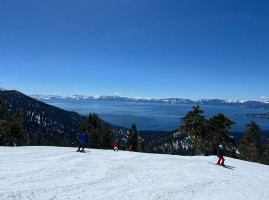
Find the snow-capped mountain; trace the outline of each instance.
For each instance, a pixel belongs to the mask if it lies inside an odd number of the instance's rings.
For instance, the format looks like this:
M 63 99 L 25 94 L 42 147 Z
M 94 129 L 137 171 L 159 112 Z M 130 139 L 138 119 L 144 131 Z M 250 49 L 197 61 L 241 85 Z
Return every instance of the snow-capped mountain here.
M 98 100 L 113 101 L 146 102 L 158 103 L 175 104 L 186 104 L 213 105 L 232 106 L 249 108 L 264 109 L 269 109 L 269 102 L 267 101 L 262 101 L 240 100 L 229 100 L 213 99 L 209 99 L 193 100 L 181 98 L 172 98 L 156 99 L 152 98 L 136 97 L 128 97 L 114 96 L 92 95 L 79 95 L 75 94 L 77 95 L 29 95 L 33 98 L 41 100 L 56 99 L 69 100 L 67 99 L 82 100 Z

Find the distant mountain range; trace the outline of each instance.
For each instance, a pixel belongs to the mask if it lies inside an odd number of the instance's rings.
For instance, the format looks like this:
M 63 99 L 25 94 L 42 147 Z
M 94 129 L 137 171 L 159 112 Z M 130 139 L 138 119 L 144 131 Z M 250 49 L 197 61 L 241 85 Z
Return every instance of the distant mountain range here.
M 170 104 L 186 104 L 211 105 L 232 106 L 243 108 L 247 108 L 262 109 L 269 110 L 269 101 L 261 101 L 239 100 L 230 100 L 210 99 L 192 100 L 188 99 L 178 98 L 174 98 L 156 99 L 152 98 L 132 97 L 108 96 L 90 95 L 31 95 L 32 98 L 39 99 L 64 99 L 85 100 L 94 100 L 115 101 L 119 101 L 140 102 L 163 103 Z

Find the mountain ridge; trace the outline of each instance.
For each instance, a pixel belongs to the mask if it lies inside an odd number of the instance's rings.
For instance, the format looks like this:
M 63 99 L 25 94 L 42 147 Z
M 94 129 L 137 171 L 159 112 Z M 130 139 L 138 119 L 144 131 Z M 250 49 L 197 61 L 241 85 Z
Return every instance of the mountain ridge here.
M 248 108 L 261 109 L 269 110 L 269 101 L 264 101 L 242 100 L 232 100 L 210 99 L 205 99 L 195 100 L 180 98 L 170 98 L 156 99 L 152 98 L 134 97 L 109 96 L 95 95 L 29 95 L 33 98 L 41 100 L 44 99 L 44 100 L 53 99 L 61 99 L 66 100 L 70 99 L 79 100 L 95 100 L 114 101 L 118 101 L 139 102 L 160 103 L 173 104 L 188 104 L 209 105 L 213 105 L 232 106 L 244 108 Z
M 86 121 L 87 117 L 74 112 L 64 110 L 37 100 L 15 90 L 2 90 L 0 93 L 0 98 L 5 102 L 7 109 L 7 115 L 9 116 L 13 115 L 19 108 L 23 114 L 23 126 L 26 131 L 27 135 L 31 137 L 39 130 L 43 132 L 46 139 L 51 141 L 55 135 L 60 135 L 70 139 L 76 141 L 81 128 L 82 124 Z M 127 133 L 128 129 L 124 127 L 117 126 L 101 120 L 102 124 L 106 127 L 110 128 L 114 134 L 116 138 L 122 138 L 123 140 L 127 139 Z

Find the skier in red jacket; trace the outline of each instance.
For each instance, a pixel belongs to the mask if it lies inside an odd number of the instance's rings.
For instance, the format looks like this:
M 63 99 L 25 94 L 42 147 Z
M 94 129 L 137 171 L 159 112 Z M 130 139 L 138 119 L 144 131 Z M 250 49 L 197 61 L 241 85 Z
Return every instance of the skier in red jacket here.
M 114 144 L 114 151 L 118 151 L 117 143 L 115 141 Z
M 219 150 L 218 148 L 217 156 L 219 159 L 217 163 L 219 165 L 224 166 L 224 163 L 225 159 L 223 157 L 223 153 L 222 148 L 223 150 L 223 145 L 219 145 Z
M 129 148 L 129 152 L 133 151 L 132 150 L 132 145 L 130 145 Z

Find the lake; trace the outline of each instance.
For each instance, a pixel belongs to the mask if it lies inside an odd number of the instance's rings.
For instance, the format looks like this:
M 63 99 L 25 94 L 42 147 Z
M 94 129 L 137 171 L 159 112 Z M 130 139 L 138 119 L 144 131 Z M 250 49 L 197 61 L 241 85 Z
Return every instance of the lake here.
M 103 120 L 116 125 L 130 128 L 134 122 L 139 130 L 159 130 L 170 131 L 176 129 L 180 123 L 180 117 L 185 116 L 188 111 L 192 110 L 192 107 L 197 105 L 181 104 L 169 104 L 159 103 L 137 102 L 115 101 L 93 100 L 53 99 L 41 100 L 48 104 L 70 111 L 74 111 L 86 116 L 90 113 L 97 113 Z M 251 113 L 256 114 L 260 114 L 268 112 L 268 110 L 238 108 L 230 106 L 200 105 L 200 108 L 205 111 L 205 115 L 207 119 L 219 113 L 222 113 L 230 119 L 236 122 L 236 125 L 232 125 L 232 131 L 241 131 L 245 130 L 245 124 L 250 122 L 252 120 L 259 124 L 263 130 L 269 130 L 269 120 L 267 119 L 256 118 L 241 116 L 236 116 L 236 114 L 247 114 Z

